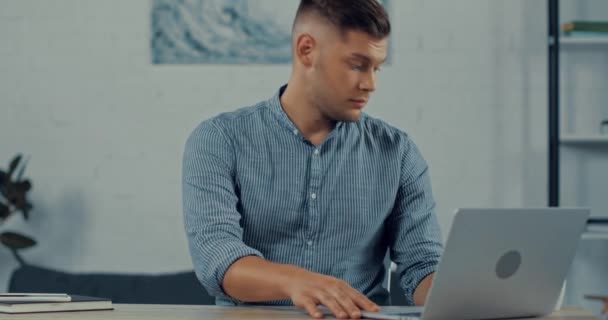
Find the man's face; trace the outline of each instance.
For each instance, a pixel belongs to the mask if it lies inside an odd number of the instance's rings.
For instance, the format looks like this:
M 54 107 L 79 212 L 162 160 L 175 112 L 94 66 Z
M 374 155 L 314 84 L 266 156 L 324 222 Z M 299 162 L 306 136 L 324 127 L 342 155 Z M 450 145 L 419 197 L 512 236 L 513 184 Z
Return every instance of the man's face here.
M 349 31 L 345 35 L 329 40 L 330 42 L 321 46 L 320 51 L 310 75 L 313 103 L 326 118 L 336 121 L 357 121 L 363 108 L 367 103 L 376 87 L 376 73 L 386 58 L 388 43 L 387 38 L 377 39 L 364 32 L 354 31 Z

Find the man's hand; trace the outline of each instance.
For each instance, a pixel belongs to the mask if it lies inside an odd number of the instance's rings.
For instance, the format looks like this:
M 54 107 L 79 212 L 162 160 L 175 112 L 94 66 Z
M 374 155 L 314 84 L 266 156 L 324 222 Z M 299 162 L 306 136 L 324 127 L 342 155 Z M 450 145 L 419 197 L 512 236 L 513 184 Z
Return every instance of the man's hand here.
M 602 301 L 604 301 L 604 306 L 602 312 L 603 313 L 608 313 L 608 298 L 606 298 Z
M 285 290 L 286 294 L 290 297 L 295 306 L 303 309 L 311 316 L 315 318 L 323 318 L 323 313 L 318 309 L 317 305 L 324 305 L 333 313 L 335 317 L 341 319 L 352 318 L 357 319 L 361 317 L 361 310 L 375 312 L 381 310 L 378 306 L 361 293 L 354 289 L 346 282 L 336 278 L 307 271 L 302 269 L 292 275 L 291 279 L 286 283 Z

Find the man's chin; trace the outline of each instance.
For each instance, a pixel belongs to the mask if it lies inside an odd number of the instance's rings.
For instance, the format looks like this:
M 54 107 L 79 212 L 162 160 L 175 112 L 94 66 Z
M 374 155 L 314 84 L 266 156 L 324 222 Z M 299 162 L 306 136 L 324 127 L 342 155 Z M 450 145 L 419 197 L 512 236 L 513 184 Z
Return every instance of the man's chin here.
M 359 110 L 349 110 L 346 112 L 344 112 L 337 114 L 330 115 L 328 118 L 332 119 L 333 121 L 340 122 L 355 122 L 359 121 L 361 115 L 361 111 Z
M 361 115 L 361 111 L 357 110 L 356 110 L 343 115 L 342 116 L 338 121 L 347 122 L 355 122 L 359 120 Z

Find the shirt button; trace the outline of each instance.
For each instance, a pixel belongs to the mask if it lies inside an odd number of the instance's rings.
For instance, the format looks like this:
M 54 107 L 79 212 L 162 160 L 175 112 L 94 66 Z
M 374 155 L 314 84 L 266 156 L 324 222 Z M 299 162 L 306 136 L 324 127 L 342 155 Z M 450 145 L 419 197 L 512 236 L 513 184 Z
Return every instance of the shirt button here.
M 307 245 L 310 246 L 312 246 L 313 242 L 311 241 L 307 241 Z
M 298 133 L 297 129 L 294 129 L 293 132 L 294 135 L 297 135 Z
M 317 196 L 316 193 L 312 193 L 311 196 L 311 197 L 313 200 L 316 199 Z
M 315 149 L 314 152 L 315 155 L 319 155 L 319 150 L 317 149 Z

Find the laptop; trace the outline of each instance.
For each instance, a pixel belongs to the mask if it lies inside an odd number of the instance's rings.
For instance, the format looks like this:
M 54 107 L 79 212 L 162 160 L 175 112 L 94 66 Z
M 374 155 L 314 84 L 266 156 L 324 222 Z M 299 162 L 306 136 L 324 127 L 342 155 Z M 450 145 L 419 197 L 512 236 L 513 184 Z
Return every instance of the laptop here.
M 531 317 L 543 316 L 553 312 L 582 234 L 585 229 L 587 219 L 590 213 L 589 209 L 571 208 L 541 208 L 535 209 L 457 209 L 437 271 L 424 308 L 418 307 L 386 307 L 377 313 L 363 312 L 362 317 L 380 319 L 420 319 L 424 320 L 447 319 L 489 319 Z

